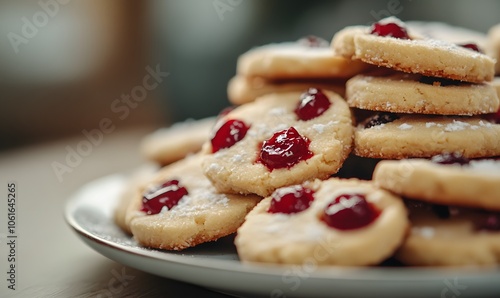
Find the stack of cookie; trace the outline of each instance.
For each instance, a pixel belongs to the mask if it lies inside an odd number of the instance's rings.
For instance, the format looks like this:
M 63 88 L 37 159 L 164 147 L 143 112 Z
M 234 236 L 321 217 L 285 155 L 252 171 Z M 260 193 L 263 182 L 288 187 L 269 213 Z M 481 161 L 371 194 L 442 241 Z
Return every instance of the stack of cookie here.
M 414 33 L 396 18 L 389 18 L 374 24 L 372 28 L 360 26 L 346 28 L 334 35 L 331 45 L 313 36 L 294 43 L 274 44 L 252 49 L 238 59 L 237 74 L 228 84 L 229 100 L 238 107 L 223 112 L 215 118 L 177 126 L 173 129 L 150 136 L 143 142 L 146 156 L 166 166 L 135 179 L 123 197 L 124 207 L 117 208 L 116 221 L 142 245 L 160 249 L 181 250 L 237 232 L 235 243 L 240 259 L 245 262 L 303 264 L 313 259 L 316 265 L 377 265 L 393 255 L 409 265 L 440 265 L 495 264 L 500 261 L 500 215 L 500 162 L 492 160 L 468 161 L 468 159 L 500 156 L 500 128 L 491 115 L 500 108 L 496 90 L 488 83 L 494 76 L 494 60 L 476 51 L 473 43 L 462 46 L 423 37 L 422 32 Z M 358 166 L 345 161 L 352 152 L 362 158 L 380 159 L 371 181 L 332 178 L 338 171 Z M 450 239 L 461 242 L 454 254 L 442 257 L 449 248 Z M 482 247 L 473 246 L 476 239 L 483 242 Z
M 336 51 L 348 57 L 383 67 L 375 72 L 356 76 L 346 83 L 346 100 L 351 108 L 373 111 L 373 115 L 361 121 L 356 129 L 354 153 L 363 157 L 400 160 L 383 160 L 377 164 L 373 176 L 375 184 L 403 197 L 410 214 L 411 229 L 409 234 L 394 256 L 408 265 L 496 265 L 500 260 L 500 162 L 483 158 L 500 156 L 500 126 L 490 115 L 498 111 L 499 101 L 495 88 L 487 82 L 492 80 L 494 73 L 494 60 L 481 53 L 475 44 L 456 45 L 415 35 L 397 18 L 387 18 L 369 27 L 348 27 L 335 35 L 332 44 Z
M 231 103 L 238 105 L 250 102 L 263 95 L 271 93 L 281 93 L 299 91 L 303 91 L 310 87 L 314 87 L 334 91 L 343 96 L 345 88 L 345 81 L 351 77 L 365 70 L 368 65 L 359 61 L 353 61 L 340 56 L 332 52 L 327 41 L 315 36 L 310 36 L 294 42 L 287 42 L 271 44 L 252 49 L 240 56 L 237 65 L 237 74 L 228 83 L 228 98 Z
M 350 107 L 375 112 L 372 116 L 362 120 L 356 129 L 354 152 L 357 156 L 385 159 L 397 159 L 413 157 L 423 157 L 428 158 L 444 152 L 460 152 L 464 157 L 477 158 L 500 155 L 500 125 L 488 122 L 482 115 L 496 112 L 500 106 L 496 89 L 486 82 L 493 79 L 495 61 L 487 55 L 480 53 L 474 44 L 458 45 L 413 35 L 400 20 L 392 17 L 380 21 L 370 28 L 361 26 L 348 27 L 338 32 L 332 40 L 332 46 L 336 51 L 344 56 L 382 67 L 375 73 L 361 74 L 349 80 L 346 84 L 346 99 Z

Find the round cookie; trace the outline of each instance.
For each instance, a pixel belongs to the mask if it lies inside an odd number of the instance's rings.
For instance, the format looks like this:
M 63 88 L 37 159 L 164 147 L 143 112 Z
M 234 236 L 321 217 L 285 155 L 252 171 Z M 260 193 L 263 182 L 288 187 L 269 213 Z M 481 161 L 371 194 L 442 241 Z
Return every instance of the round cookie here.
M 488 56 L 446 41 L 431 39 L 426 39 L 408 32 L 409 39 L 397 38 L 370 34 L 370 27 L 355 26 L 346 28 L 337 33 L 332 40 L 332 46 L 334 51 L 348 58 L 359 60 L 371 64 L 409 73 L 417 73 L 427 76 L 440 77 L 474 83 L 480 83 L 486 81 L 491 81 L 494 75 L 494 60 Z M 405 28 L 405 24 L 395 17 L 389 17 L 378 22 L 378 24 L 386 24 L 393 23 Z
M 309 87 L 313 87 L 333 91 L 343 96 L 345 93 L 345 81 L 339 80 L 277 80 L 268 80 L 258 77 L 246 77 L 237 75 L 230 80 L 228 84 L 228 99 L 232 104 L 239 105 L 254 101 L 257 98 L 270 93 L 282 93 L 303 91 L 308 89 Z
M 262 200 L 248 215 L 245 222 L 238 230 L 235 243 L 239 257 L 244 262 L 263 262 L 270 263 L 332 265 L 357 266 L 378 264 L 393 254 L 403 240 L 408 228 L 408 222 L 406 208 L 400 198 L 375 187 L 369 182 L 364 182 L 354 179 L 344 180 L 332 178 L 324 181 L 317 180 L 299 185 L 278 189 L 273 195 Z M 352 198 L 358 198 L 364 195 L 364 200 L 379 213 L 377 217 L 349 229 L 329 224 L 323 219 L 326 209 L 329 213 L 337 211 L 337 215 L 357 208 L 358 214 L 363 213 L 362 209 Z M 308 189 L 312 191 L 313 200 L 307 209 L 294 213 L 273 213 L 269 212 L 274 200 L 283 200 L 286 194 L 290 194 L 297 200 L 302 199 L 297 193 L 302 189 Z M 337 205 L 338 209 L 327 207 L 341 195 L 351 195 L 351 199 Z
M 500 24 L 496 24 L 498 25 L 492 26 L 488 32 L 488 52 L 492 57 L 496 59 L 495 71 L 497 75 L 500 75 Z
M 397 73 L 389 75 L 357 75 L 346 82 L 346 99 L 350 107 L 378 111 L 398 113 L 413 113 L 447 115 L 471 115 L 491 113 L 496 112 L 499 107 L 499 100 L 496 89 L 491 84 L 475 84 L 461 83 L 457 81 L 446 81 L 414 74 Z
M 473 160 L 464 165 L 456 164 L 440 164 L 424 159 L 411 159 L 396 161 L 385 160 L 378 163 L 373 174 L 373 180 L 378 186 L 403 196 L 436 204 L 453 205 L 487 209 L 500 211 L 500 161 L 490 160 Z
M 202 159 L 202 155 L 194 155 L 165 167 L 151 180 L 137 190 L 131 206 L 132 211 L 127 213 L 127 221 L 134 237 L 142 246 L 170 250 L 180 250 L 206 242 L 214 241 L 224 236 L 234 233 L 243 222 L 247 213 L 260 201 L 260 197 L 253 195 L 247 196 L 222 194 L 216 191 L 202 173 L 200 165 Z M 158 202 L 154 202 L 152 196 L 162 196 L 161 192 L 165 193 L 178 188 L 170 185 L 158 191 L 157 186 L 172 180 L 177 180 L 179 189 L 185 188 L 187 193 L 180 198 L 176 205 L 168 207 L 168 202 L 175 194 L 167 200 L 167 206 L 163 206 L 160 212 L 155 214 L 158 210 Z M 145 206 L 143 197 L 149 197 L 147 208 Z
M 263 196 L 269 195 L 276 189 L 283 186 L 301 183 L 314 178 L 324 179 L 337 172 L 351 150 L 353 129 L 350 110 L 344 100 L 338 95 L 329 91 L 319 91 L 317 96 L 299 92 L 266 95 L 253 102 L 238 107 L 220 119 L 216 127 L 213 140 L 218 139 L 217 135 L 229 124 L 242 121 L 249 128 L 242 138 L 230 147 L 216 151 L 211 141 L 206 143 L 203 150 L 206 155 L 202 165 L 205 174 L 219 191 L 227 193 L 253 193 Z M 308 120 L 300 120 L 294 110 L 304 102 L 306 108 L 317 103 L 322 98 L 331 104 L 318 116 Z M 285 164 L 274 164 L 274 160 L 283 160 Z M 240 135 L 231 128 L 231 134 Z
M 215 116 L 198 120 L 188 120 L 176 123 L 169 127 L 160 129 L 148 135 L 142 140 L 141 147 L 141 154 L 147 159 L 158 163 L 164 165 L 174 162 L 183 158 L 189 154 L 194 153 L 200 150 L 203 144 L 209 137 L 211 131 L 216 119 Z
M 500 125 L 478 117 L 453 117 L 424 115 L 380 113 L 365 120 L 358 125 L 355 131 L 353 154 L 364 157 L 387 159 L 400 159 L 414 157 L 431 157 L 446 152 L 458 152 L 468 158 L 490 157 L 500 155 Z
M 482 51 L 488 49 L 488 38 L 485 33 L 461 27 L 455 26 L 440 22 L 411 21 L 404 21 L 408 28 L 408 30 L 426 38 L 441 40 L 456 44 L 464 44 L 473 43 L 477 45 Z
M 500 232 L 498 224 L 500 220 L 498 213 L 488 213 L 484 211 L 472 209 L 440 206 L 449 210 L 446 214 L 440 216 L 428 208 L 409 208 L 410 212 L 411 231 L 405 241 L 394 256 L 406 265 L 421 266 L 496 266 L 500 261 Z M 489 230 L 484 228 L 489 226 Z
M 243 76 L 252 77 L 256 76 L 268 79 L 343 79 L 348 78 L 365 70 L 369 66 L 359 61 L 353 61 L 337 55 L 327 46 L 309 46 L 299 42 L 284 42 L 284 43 L 264 45 L 250 50 L 239 57 L 237 64 L 237 74 Z

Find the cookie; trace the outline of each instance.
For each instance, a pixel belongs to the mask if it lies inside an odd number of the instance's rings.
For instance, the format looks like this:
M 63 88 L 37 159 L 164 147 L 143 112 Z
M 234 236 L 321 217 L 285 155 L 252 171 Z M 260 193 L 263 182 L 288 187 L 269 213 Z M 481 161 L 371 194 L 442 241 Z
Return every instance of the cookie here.
M 477 45 L 481 51 L 485 51 L 488 47 L 488 38 L 485 33 L 461 27 L 455 26 L 440 22 L 410 21 L 406 21 L 405 23 L 409 31 L 425 38 L 441 40 L 456 44 L 466 44 L 473 43 Z
M 316 181 L 278 189 L 271 196 L 264 199 L 249 213 L 244 224 L 238 229 L 235 243 L 239 257 L 244 262 L 257 262 L 295 264 L 332 265 L 355 266 L 379 264 L 393 253 L 402 242 L 408 227 L 407 213 L 401 198 L 375 187 L 369 182 L 363 182 L 355 179 L 345 180 L 331 178 L 324 181 Z
M 500 24 L 496 24 L 498 25 L 492 26 L 488 32 L 488 53 L 495 59 L 496 59 L 495 71 L 497 75 L 500 75 Z
M 499 100 L 496 89 L 490 84 L 478 84 L 460 83 L 459 81 L 443 80 L 430 77 L 426 77 L 416 74 L 407 74 L 399 72 L 384 76 L 359 74 L 346 82 L 346 99 L 350 107 L 378 111 L 398 113 L 413 113 L 447 115 L 471 115 L 491 113 L 496 112 L 499 107 Z
M 253 102 L 238 107 L 220 119 L 214 130 L 211 140 L 204 145 L 205 158 L 202 165 L 205 174 L 219 191 L 227 193 L 254 193 L 265 197 L 279 187 L 301 183 L 315 178 L 324 179 L 337 172 L 345 159 L 351 151 L 353 130 L 351 116 L 348 106 L 340 96 L 330 91 L 311 88 L 306 93 L 296 92 L 264 95 Z
M 237 75 L 229 81 L 227 91 L 229 100 L 232 104 L 239 105 L 250 102 L 261 96 L 272 93 L 302 92 L 311 87 L 333 91 L 343 96 L 345 92 L 345 81 L 341 80 L 289 80 L 268 80 L 258 77 L 245 77 Z
M 500 99 L 500 77 L 495 77 L 492 82 L 488 83 L 493 87 L 494 87 L 497 93 L 497 95 Z
M 500 218 L 499 213 L 493 213 L 475 209 L 440 206 L 426 207 L 424 206 L 410 207 L 411 231 L 405 241 L 394 256 L 406 265 L 421 266 L 496 266 L 500 261 Z
M 124 183 L 124 187 L 119 195 L 118 202 L 114 211 L 113 217 L 114 221 L 122 230 L 128 234 L 131 234 L 129 223 L 127 221 L 127 213 L 131 207 L 136 192 L 139 187 L 144 183 L 150 179 L 158 169 L 156 166 L 144 166 L 132 173 L 131 176 L 126 178 L 128 180 Z
M 478 117 L 453 117 L 424 115 L 402 114 L 379 113 L 359 123 L 355 131 L 353 154 L 364 157 L 387 159 L 400 159 L 414 157 L 431 157 L 446 152 L 458 152 L 468 158 L 488 157 L 500 155 L 500 125 Z
M 206 242 L 214 241 L 224 236 L 234 233 L 243 222 L 246 215 L 262 198 L 255 196 L 228 195 L 217 192 L 203 174 L 200 167 L 202 155 L 194 155 L 163 168 L 158 173 L 152 180 L 138 189 L 133 200 L 134 211 L 127 214 L 130 228 L 135 239 L 143 246 L 168 250 L 180 250 Z
M 204 142 L 208 139 L 213 126 L 215 122 L 215 116 L 198 120 L 187 120 L 183 122 L 179 122 L 167 128 L 160 129 L 148 135 L 142 140 L 141 147 L 141 154 L 148 160 L 156 162 L 162 165 L 166 165 L 181 159 L 188 155 L 196 152 L 200 150 Z
M 332 46 L 335 52 L 347 58 L 358 60 L 371 64 L 409 73 L 416 73 L 428 76 L 439 77 L 475 83 L 481 83 L 485 81 L 491 81 L 494 75 L 495 60 L 486 55 L 458 45 L 441 40 L 427 39 L 407 31 L 405 24 L 395 17 L 389 17 L 374 24 L 373 28 L 356 26 L 343 29 L 332 38 Z
M 469 162 L 463 159 L 456 159 L 448 154 L 444 159 L 440 156 L 435 157 L 433 161 L 425 159 L 414 159 L 395 161 L 382 161 L 377 164 L 373 176 L 375 183 L 381 187 L 403 196 L 436 204 L 451 205 L 488 209 L 500 211 L 500 161 L 490 160 L 473 160 Z M 442 164 L 443 162 L 453 164 Z
M 337 55 L 328 47 L 328 43 L 321 43 L 283 42 L 285 43 L 272 44 L 261 46 L 250 50 L 239 57 L 237 64 L 237 74 L 248 77 L 258 77 L 270 79 L 345 79 L 361 72 L 367 68 L 367 65 L 359 61 L 353 61 Z

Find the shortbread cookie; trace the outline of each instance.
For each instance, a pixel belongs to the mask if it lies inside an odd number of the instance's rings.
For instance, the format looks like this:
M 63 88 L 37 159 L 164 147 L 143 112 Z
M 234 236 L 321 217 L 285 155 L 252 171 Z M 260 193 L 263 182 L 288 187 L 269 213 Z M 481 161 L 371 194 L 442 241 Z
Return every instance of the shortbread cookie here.
M 492 57 L 496 59 L 496 61 L 495 70 L 497 75 L 500 75 L 500 24 L 494 25 L 496 26 L 491 27 L 488 33 L 488 52 Z
M 251 77 L 255 76 L 270 79 L 345 79 L 361 72 L 369 66 L 359 61 L 353 61 L 337 55 L 328 47 L 328 43 L 324 44 L 320 42 L 311 44 L 306 44 L 299 42 L 284 42 L 286 43 L 272 44 L 258 47 L 250 50 L 239 57 L 237 64 L 237 73 L 244 76 Z
M 145 183 L 152 178 L 154 174 L 158 169 L 156 166 L 151 165 L 147 165 L 142 167 L 131 174 L 131 176 L 127 178 L 127 181 L 124 186 L 119 196 L 118 202 L 115 210 L 113 216 L 114 221 L 122 230 L 128 234 L 132 234 L 127 220 L 127 213 L 131 207 L 134 198 L 137 191 L 140 186 Z
M 135 239 L 142 245 L 154 248 L 170 250 L 180 250 L 206 242 L 213 241 L 224 236 L 234 233 L 243 222 L 246 215 L 262 198 L 253 195 L 247 196 L 222 194 L 217 192 L 203 175 L 200 165 L 202 156 L 194 155 L 163 168 L 148 184 L 140 188 L 135 195 L 134 202 L 135 210 L 129 213 L 127 219 Z
M 230 80 L 228 86 L 228 98 L 231 103 L 238 105 L 254 101 L 258 97 L 268 94 L 273 93 L 302 92 L 311 87 L 333 91 L 343 96 L 345 92 L 345 80 L 279 80 L 268 80 L 258 77 L 245 77 L 237 75 Z
M 495 77 L 491 83 L 490 81 L 490 85 L 496 89 L 497 95 L 500 99 L 500 77 Z
M 425 266 L 472 266 L 476 265 L 489 266 L 500 263 L 500 214 L 475 209 L 440 206 L 428 206 L 417 204 L 409 207 L 410 212 L 411 230 L 406 240 L 396 253 L 396 258 L 408 265 Z
M 491 84 L 478 84 L 460 83 L 459 81 L 445 80 L 413 74 L 397 73 L 390 75 L 383 76 L 365 75 L 361 74 L 350 79 L 346 84 L 346 99 L 350 107 L 378 111 L 398 113 L 413 113 L 447 115 L 471 115 L 491 113 L 496 112 L 499 107 L 499 100 L 496 89 Z
M 354 142 L 354 154 L 364 157 L 387 159 L 400 159 L 414 157 L 431 157 L 446 152 L 458 152 L 468 158 L 488 157 L 500 155 L 500 125 L 478 117 L 452 117 L 425 115 L 379 113 L 374 116 L 363 121 L 356 127 Z
M 440 22 L 409 21 L 404 21 L 409 31 L 425 38 L 435 39 L 457 44 L 468 44 L 473 43 L 477 45 L 481 51 L 485 51 L 488 47 L 488 38 L 485 33 L 461 27 L 455 26 Z
M 270 196 L 261 201 L 248 215 L 245 222 L 238 230 L 235 243 L 239 257 L 244 262 L 256 262 L 298 264 L 334 265 L 355 266 L 379 264 L 393 253 L 402 242 L 408 227 L 407 212 L 401 198 L 375 187 L 369 182 L 363 182 L 355 179 L 345 180 L 333 178 L 323 181 L 306 182 L 302 185 L 291 186 L 278 189 Z
M 426 39 L 407 31 L 404 23 L 394 17 L 389 17 L 374 24 L 372 28 L 356 26 L 343 29 L 333 37 L 332 46 L 335 52 L 347 58 L 359 60 L 373 65 L 385 67 L 400 71 L 469 82 L 476 83 L 491 81 L 494 75 L 494 59 L 482 53 L 451 43 L 440 40 Z
M 351 150 L 353 130 L 349 108 L 343 99 L 335 93 L 312 88 L 304 93 L 297 92 L 265 95 L 253 102 L 238 107 L 219 120 L 211 140 L 204 145 L 205 158 L 203 162 L 203 171 L 219 191 L 230 193 L 253 193 L 263 196 L 271 194 L 276 188 L 299 183 L 316 178 L 324 179 L 337 172 Z
M 144 138 L 141 144 L 141 151 L 143 156 L 147 159 L 158 163 L 164 165 L 174 162 L 200 150 L 204 142 L 208 139 L 213 126 L 215 123 L 215 117 L 210 117 L 199 120 L 188 120 L 174 124 L 170 127 L 157 130 Z
M 442 155 L 435 157 L 432 161 L 424 159 L 414 159 L 395 161 L 384 160 L 378 163 L 373 176 L 375 183 L 381 187 L 403 196 L 436 204 L 453 205 L 494 210 L 500 210 L 500 161 L 488 159 L 467 161 L 463 158 L 457 159 L 448 153 L 443 159 Z

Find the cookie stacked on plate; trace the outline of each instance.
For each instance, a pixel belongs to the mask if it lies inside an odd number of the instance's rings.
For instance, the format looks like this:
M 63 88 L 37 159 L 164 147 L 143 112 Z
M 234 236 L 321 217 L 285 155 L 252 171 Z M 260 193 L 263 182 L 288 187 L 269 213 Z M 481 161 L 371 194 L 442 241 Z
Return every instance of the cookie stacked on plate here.
M 301 92 L 311 87 L 319 88 L 333 91 L 343 95 L 345 86 L 345 80 L 365 70 L 368 65 L 359 61 L 354 61 L 347 59 L 332 52 L 327 41 L 315 36 L 309 36 L 294 42 L 287 42 L 271 44 L 254 48 L 240 56 L 237 63 L 237 74 L 228 83 L 228 98 L 231 103 L 238 105 L 250 102 L 263 95 L 271 93 L 279 93 L 299 91 Z
M 376 113 L 360 122 L 356 130 L 354 153 L 360 156 L 385 159 L 377 164 L 373 176 L 374 183 L 379 186 L 404 197 L 410 214 L 411 228 L 410 233 L 394 256 L 408 265 L 494 265 L 500 261 L 500 187 L 500 162 L 486 158 L 500 155 L 500 126 L 492 115 L 498 111 L 499 101 L 495 88 L 487 82 L 492 80 L 494 75 L 494 60 L 480 52 L 477 46 L 471 43 L 458 45 L 443 41 L 439 41 L 415 34 L 396 18 L 387 18 L 370 27 L 349 27 L 336 34 L 332 43 L 337 52 L 349 57 L 386 68 L 373 73 L 359 75 L 346 82 L 346 99 L 350 107 L 372 111 Z M 478 160 L 469 161 L 470 157 Z
M 342 55 L 381 67 L 376 72 L 355 76 L 346 83 L 346 99 L 350 107 L 375 112 L 375 114 L 361 121 L 356 129 L 354 153 L 359 156 L 386 159 L 397 159 L 413 157 L 430 157 L 443 152 L 458 152 L 469 158 L 476 158 L 500 155 L 500 126 L 492 122 L 482 115 L 495 113 L 499 107 L 499 101 L 496 89 L 486 82 L 493 80 L 495 60 L 480 52 L 476 45 L 472 44 L 459 45 L 415 35 L 398 19 L 392 17 L 383 20 L 370 27 L 357 26 L 344 28 L 334 36 L 332 43 L 333 48 Z
M 228 84 L 229 100 L 238 107 L 223 111 L 215 118 L 182 125 L 146 139 L 144 145 L 146 155 L 164 166 L 158 171 L 148 173 L 129 185 L 122 201 L 128 206 L 117 208 L 117 222 L 141 244 L 149 247 L 172 250 L 181 250 L 237 232 L 235 243 L 240 259 L 245 262 L 332 265 L 377 265 L 394 255 L 407 264 L 419 265 L 491 264 L 499 261 L 497 233 L 492 231 L 500 228 L 500 219 L 495 212 L 500 209 L 498 162 L 490 160 L 473 161 L 466 165 L 468 158 L 481 158 L 500 155 L 500 128 L 492 114 L 498 110 L 499 102 L 495 89 L 487 83 L 493 76 L 494 60 L 474 50 L 471 44 L 464 47 L 415 34 L 396 18 L 389 18 L 376 23 L 372 28 L 360 26 L 346 28 L 335 35 L 330 46 L 318 38 L 311 37 L 292 43 L 274 44 L 252 49 L 238 59 L 237 74 Z M 373 181 L 332 178 L 339 170 L 358 166 L 345 160 L 352 151 L 362 158 L 388 159 L 378 163 Z M 449 248 L 445 234 L 464 222 L 471 241 L 482 237 L 486 252 L 466 241 L 453 257 L 439 257 Z M 469 262 L 459 262 L 467 253 L 475 256 Z M 427 158 L 441 159 L 439 164 L 428 159 L 406 160 L 411 157 Z M 418 235 L 440 241 L 427 243 Z M 445 216 L 451 221 L 435 223 Z M 420 222 L 415 210 L 426 219 Z M 460 187 L 453 187 L 455 180 L 460 181 Z M 438 220 L 426 221 L 436 215 Z

